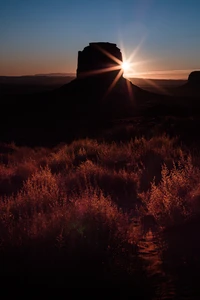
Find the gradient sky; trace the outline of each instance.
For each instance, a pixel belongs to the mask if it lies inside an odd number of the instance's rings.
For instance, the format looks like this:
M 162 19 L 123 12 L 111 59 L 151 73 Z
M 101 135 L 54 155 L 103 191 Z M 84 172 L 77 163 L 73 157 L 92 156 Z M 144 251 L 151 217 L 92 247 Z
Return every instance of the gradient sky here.
M 128 58 L 131 53 L 135 53 L 132 60 L 135 64 L 131 72 L 134 77 L 162 78 L 186 78 L 191 70 L 200 68 L 200 0 L 73 0 L 0 0 L 0 75 L 22 75 L 44 73 L 75 73 L 77 65 L 77 53 L 91 42 L 101 41 L 115 42 L 122 51 L 124 57 Z

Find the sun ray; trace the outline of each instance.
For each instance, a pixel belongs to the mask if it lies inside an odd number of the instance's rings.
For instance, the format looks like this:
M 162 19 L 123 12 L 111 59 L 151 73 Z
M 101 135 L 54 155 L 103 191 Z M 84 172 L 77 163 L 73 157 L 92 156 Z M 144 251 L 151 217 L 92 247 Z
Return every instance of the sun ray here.
M 162 93 L 169 94 L 166 89 L 157 84 L 152 80 L 144 78 L 143 79 L 144 81 L 151 86 L 155 88 Z
M 100 46 L 96 45 L 95 46 L 95 47 L 108 57 L 120 66 L 122 63 L 122 61 L 118 59 L 118 58 L 114 56 L 110 53 L 104 49 L 103 50 Z
M 132 61 L 134 59 L 138 52 L 141 48 L 142 45 L 144 41 L 144 38 L 142 38 L 140 42 L 131 54 L 128 59 L 128 61 Z
M 126 70 L 124 70 L 124 77 L 129 78 L 132 76 L 137 74 L 135 67 L 138 66 L 142 65 L 146 63 L 152 62 L 152 60 L 136 60 L 136 57 L 141 48 L 144 41 L 145 41 L 145 37 L 142 37 L 142 38 L 139 43 L 131 53 L 130 55 L 127 55 L 126 50 L 123 44 L 122 40 L 121 38 L 119 42 L 122 53 L 124 63 L 125 63 L 130 67 Z
M 138 51 L 139 51 L 144 40 L 144 38 L 143 38 L 128 58 L 127 57 L 123 47 L 122 42 L 120 42 L 123 56 L 123 61 L 122 61 L 98 45 L 95 45 L 96 48 L 113 61 L 113 66 L 87 71 L 81 74 L 81 77 L 86 77 L 88 76 L 101 74 L 118 70 L 122 70 L 121 74 L 123 75 L 124 72 L 125 77 L 132 77 L 127 75 L 134 73 L 133 70 L 135 66 L 149 62 L 149 60 L 133 61 L 133 59 L 136 55 Z
M 135 49 L 134 49 L 129 57 L 126 55 L 122 42 L 120 42 L 122 51 L 123 60 L 121 60 L 116 57 L 103 48 L 96 44 L 95 47 L 111 60 L 110 62 L 110 66 L 109 67 L 92 70 L 81 73 L 81 77 L 85 77 L 95 75 L 102 74 L 114 71 L 118 71 L 114 79 L 108 88 L 105 94 L 104 98 L 110 93 L 120 78 L 123 74 L 128 78 L 132 78 L 130 77 L 134 74 L 133 73 L 139 74 L 135 72 L 134 67 L 138 65 L 144 64 L 152 60 L 147 60 L 133 61 L 141 47 L 144 41 L 143 37 L 140 42 Z M 133 99 L 133 91 L 131 87 L 131 83 L 127 81 L 126 82 L 128 92 L 130 99 Z M 162 89 L 156 85 L 156 84 L 149 80 L 146 80 L 149 84 L 157 88 L 158 88 Z
M 133 101 L 133 90 L 131 85 L 133 84 L 128 80 L 126 80 L 126 83 L 129 96 L 130 100 Z
M 104 68 L 99 69 L 83 72 L 81 73 L 81 77 L 86 77 L 88 76 L 101 74 L 113 71 L 119 70 L 121 69 L 121 65 L 117 65 L 115 66 Z
M 93 75 L 104 74 L 102 73 L 110 72 L 118 70 L 122 70 L 123 68 L 122 66 L 123 62 L 113 55 L 98 45 L 95 45 L 95 47 L 105 55 L 112 60 L 114 65 L 110 67 L 97 69 L 98 70 L 87 71 L 81 74 L 81 77 L 85 77 Z M 123 74 L 123 71 L 122 72 Z
M 131 63 L 131 65 L 133 65 L 134 66 L 143 64 L 148 63 L 154 61 L 151 59 L 148 59 L 144 60 L 138 60 Z
M 123 73 L 123 70 L 121 69 L 116 76 L 109 87 L 104 96 L 105 99 L 111 91 L 113 89 L 117 82 L 119 80 Z
M 134 59 L 138 52 L 140 50 L 143 43 L 145 39 L 144 36 L 139 43 L 133 51 L 127 59 L 127 57 L 125 49 L 123 45 L 122 41 L 120 41 L 120 47 L 122 50 L 123 55 L 124 59 L 125 60 L 129 62 L 130 63 Z

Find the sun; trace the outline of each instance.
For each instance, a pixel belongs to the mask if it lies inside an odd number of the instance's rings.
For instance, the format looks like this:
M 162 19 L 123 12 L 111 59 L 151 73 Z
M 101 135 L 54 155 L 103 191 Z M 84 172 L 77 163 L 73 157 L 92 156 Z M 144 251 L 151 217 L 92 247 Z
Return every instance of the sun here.
M 121 66 L 124 72 L 127 72 L 130 68 L 130 63 L 128 61 L 124 61 Z

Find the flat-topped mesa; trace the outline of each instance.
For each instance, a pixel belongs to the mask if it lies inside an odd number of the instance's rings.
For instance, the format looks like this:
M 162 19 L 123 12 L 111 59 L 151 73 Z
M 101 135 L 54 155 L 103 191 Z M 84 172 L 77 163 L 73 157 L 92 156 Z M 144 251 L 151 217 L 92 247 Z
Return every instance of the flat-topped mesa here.
M 122 54 L 119 48 L 115 44 L 106 42 L 97 42 L 95 43 L 91 43 L 81 51 L 78 52 L 77 78 L 92 76 L 98 76 L 96 75 L 106 76 L 110 75 L 115 76 L 121 71 L 120 75 L 122 76 L 123 74 L 121 67 L 122 59 Z

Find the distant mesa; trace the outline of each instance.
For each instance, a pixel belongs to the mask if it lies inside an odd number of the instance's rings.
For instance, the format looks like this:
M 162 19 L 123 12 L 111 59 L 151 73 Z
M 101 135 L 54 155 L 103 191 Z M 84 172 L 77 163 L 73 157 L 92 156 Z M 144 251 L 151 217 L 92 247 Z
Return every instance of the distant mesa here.
M 121 76 L 123 75 L 121 68 L 122 58 L 122 54 L 120 50 L 117 45 L 112 43 L 106 42 L 94 42 L 89 44 L 89 46 L 85 47 L 83 50 L 78 52 L 77 78 L 79 78 L 97 75 L 105 76 L 109 75 L 116 76 L 121 69 Z
M 188 83 L 189 83 L 193 85 L 200 85 L 200 71 L 194 71 L 190 73 L 188 77 Z
M 194 71 L 193 71 L 189 74 L 187 82 L 180 86 L 172 90 L 172 95 L 182 97 L 190 97 L 195 98 L 200 97 L 200 71 L 196 70 Z

